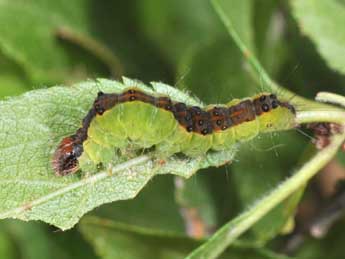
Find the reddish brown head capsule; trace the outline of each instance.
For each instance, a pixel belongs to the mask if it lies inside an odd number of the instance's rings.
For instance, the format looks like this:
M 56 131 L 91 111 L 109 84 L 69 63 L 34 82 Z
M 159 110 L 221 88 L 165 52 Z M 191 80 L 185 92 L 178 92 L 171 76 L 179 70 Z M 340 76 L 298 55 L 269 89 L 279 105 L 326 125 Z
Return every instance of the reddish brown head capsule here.
M 57 176 L 63 176 L 76 172 L 79 168 L 77 157 L 78 158 L 82 152 L 82 146 L 75 143 L 73 136 L 71 136 L 63 139 L 60 143 L 57 149 L 54 154 L 52 162 L 52 166 Z

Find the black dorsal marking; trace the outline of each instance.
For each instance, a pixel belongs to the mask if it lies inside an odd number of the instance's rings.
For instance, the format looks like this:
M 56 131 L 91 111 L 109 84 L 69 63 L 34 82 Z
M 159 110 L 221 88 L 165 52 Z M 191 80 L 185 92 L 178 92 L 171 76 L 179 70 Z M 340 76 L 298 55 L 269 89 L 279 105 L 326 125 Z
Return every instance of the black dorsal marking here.
M 206 111 L 197 106 L 188 106 L 182 102 L 174 102 L 167 96 L 155 97 L 144 92 L 138 89 L 130 89 L 120 94 L 107 94 L 100 91 L 98 94 L 93 107 L 93 111 L 85 117 L 83 125 L 84 130 L 78 131 L 82 134 L 86 134 L 91 121 L 96 114 L 101 116 L 105 111 L 110 109 L 117 104 L 134 101 L 139 101 L 151 104 L 168 111 L 172 112 L 175 118 L 181 126 L 185 128 L 189 132 L 193 132 L 204 135 L 211 134 L 216 131 L 225 130 L 233 126 L 246 122 L 254 120 L 256 116 L 258 116 L 282 105 L 278 100 L 276 95 L 272 94 L 264 94 L 252 100 L 248 99 L 229 107 L 216 106 L 211 109 Z M 85 135 L 79 139 L 86 139 Z

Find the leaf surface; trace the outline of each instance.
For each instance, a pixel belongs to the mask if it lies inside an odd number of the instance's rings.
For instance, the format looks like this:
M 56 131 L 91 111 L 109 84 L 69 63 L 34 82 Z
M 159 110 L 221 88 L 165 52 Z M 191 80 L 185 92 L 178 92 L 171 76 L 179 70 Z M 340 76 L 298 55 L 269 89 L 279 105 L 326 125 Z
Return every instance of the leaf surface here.
M 172 173 L 185 177 L 189 177 L 199 169 L 211 166 L 218 166 L 232 160 L 235 151 L 211 153 L 194 159 L 173 157 L 169 158 L 163 166 L 148 154 L 137 157 L 118 165 L 112 165 L 104 171 L 83 173 L 61 178 L 54 175 L 51 166 L 51 156 L 59 142 L 62 138 L 75 132 L 90 106 L 99 90 L 106 92 L 118 92 L 131 85 L 142 85 L 138 82 L 124 79 L 124 84 L 115 81 L 101 80 L 97 82 L 88 82 L 70 87 L 55 87 L 48 89 L 33 91 L 19 97 L 10 99 L 0 103 L 0 199 L 0 218 L 18 218 L 24 220 L 41 220 L 63 229 L 71 228 L 83 214 L 102 204 L 118 200 L 125 200 L 135 197 L 138 193 L 154 175 Z M 190 99 L 183 93 L 160 83 L 156 91 L 175 92 L 174 98 L 192 103 L 197 102 Z
M 299 25 L 301 32 L 309 37 L 315 44 L 320 54 L 331 68 L 345 75 L 345 63 L 344 59 L 345 53 L 345 33 L 343 26 L 345 23 L 345 6 L 343 2 L 333 0 L 323 1 L 311 0 L 307 1 L 299 0 L 292 0 L 291 3 L 293 14 Z
M 200 241 L 183 236 L 161 231 L 153 231 L 149 229 L 136 227 L 96 217 L 87 216 L 81 222 L 79 226 L 82 233 L 85 237 L 94 247 L 97 254 L 103 259 L 119 258 L 134 259 L 138 258 L 145 259 L 172 259 L 185 258 L 188 253 L 200 243 Z M 220 258 L 230 258 L 245 259 L 249 258 L 264 259 L 288 259 L 288 258 L 272 252 L 266 249 L 254 247 L 246 243 L 236 243 L 233 248 L 226 251 Z

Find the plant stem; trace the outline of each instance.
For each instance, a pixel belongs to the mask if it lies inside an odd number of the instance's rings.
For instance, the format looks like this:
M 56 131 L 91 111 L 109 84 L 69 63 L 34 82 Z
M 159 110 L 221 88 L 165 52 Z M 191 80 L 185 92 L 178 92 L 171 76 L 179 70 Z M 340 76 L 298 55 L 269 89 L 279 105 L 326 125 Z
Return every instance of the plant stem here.
M 320 111 L 315 110 L 317 111 L 305 111 L 297 112 L 296 118 L 296 122 L 299 126 L 299 124 L 317 122 L 329 122 L 342 124 L 345 123 L 345 111 L 338 110 L 326 111 Z
M 224 24 L 230 35 L 244 56 L 248 61 L 251 66 L 256 72 L 260 77 L 261 80 L 274 91 L 279 91 L 281 90 L 279 86 L 274 82 L 262 66 L 259 61 L 252 52 L 244 43 L 237 32 L 232 23 L 230 19 L 223 10 L 218 0 L 213 0 L 211 1 L 213 5 L 213 6 L 220 18 Z
M 315 99 L 318 101 L 322 102 L 331 103 L 345 107 L 345 97 L 337 94 L 326 92 L 319 92 L 316 97 Z

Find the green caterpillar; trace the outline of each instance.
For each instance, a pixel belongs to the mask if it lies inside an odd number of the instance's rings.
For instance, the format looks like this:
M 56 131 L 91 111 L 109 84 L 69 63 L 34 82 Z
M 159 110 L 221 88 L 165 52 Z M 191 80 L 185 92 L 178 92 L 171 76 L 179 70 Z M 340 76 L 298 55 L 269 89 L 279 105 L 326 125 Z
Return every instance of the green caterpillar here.
M 118 150 L 141 150 L 154 147 L 157 155 L 163 158 L 178 153 L 182 153 L 190 157 L 195 157 L 203 154 L 211 150 L 217 151 L 230 149 L 237 142 L 249 141 L 260 133 L 289 129 L 295 125 L 295 109 L 290 103 L 279 100 L 276 95 L 269 93 L 261 93 L 251 98 L 235 99 L 224 105 L 210 105 L 203 107 L 188 105 L 182 102 L 174 101 L 174 97 L 160 94 L 156 94 L 141 87 L 129 87 L 121 92 L 115 93 L 107 93 L 99 92 L 90 110 L 83 120 L 82 125 L 75 134 L 64 138 L 60 143 L 54 155 L 53 162 L 53 167 L 57 175 L 65 175 L 75 172 L 79 169 L 85 170 L 90 164 L 94 166 L 112 161 Z

